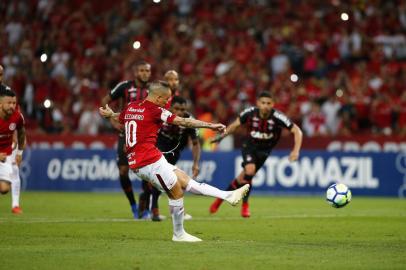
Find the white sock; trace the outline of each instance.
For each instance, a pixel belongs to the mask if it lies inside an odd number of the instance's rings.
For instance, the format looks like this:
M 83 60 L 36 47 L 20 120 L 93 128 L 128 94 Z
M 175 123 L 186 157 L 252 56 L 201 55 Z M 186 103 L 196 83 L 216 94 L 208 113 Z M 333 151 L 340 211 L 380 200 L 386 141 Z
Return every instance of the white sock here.
M 12 178 L 11 187 L 12 206 L 12 208 L 19 206 L 20 194 L 21 186 L 21 182 L 19 174 L 19 169 L 17 166 L 13 166 L 13 171 L 11 177 Z
M 177 238 L 185 233 L 183 225 L 184 219 L 184 209 L 183 198 L 175 200 L 169 199 L 169 204 L 170 212 L 172 216 L 173 226 L 173 233 Z
M 231 192 L 229 191 L 224 191 L 210 185 L 204 183 L 200 183 L 192 179 L 191 178 L 185 190 L 194 194 L 201 195 L 210 196 L 222 199 L 224 200 Z

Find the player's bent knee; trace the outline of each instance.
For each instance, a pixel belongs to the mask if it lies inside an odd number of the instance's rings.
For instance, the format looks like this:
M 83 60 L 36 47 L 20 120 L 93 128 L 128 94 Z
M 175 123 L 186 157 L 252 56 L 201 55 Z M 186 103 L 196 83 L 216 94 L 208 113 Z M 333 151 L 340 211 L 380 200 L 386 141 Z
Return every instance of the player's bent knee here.
M 177 183 L 178 181 L 183 189 L 185 189 L 186 188 L 188 184 L 190 179 L 191 179 L 185 172 L 179 169 L 174 170 L 174 171 L 177 177 Z
M 10 190 L 10 184 L 8 182 L 0 180 L 0 193 L 4 195 L 5 194 L 7 194 Z
M 183 189 L 178 180 L 173 187 L 172 188 L 172 189 L 167 192 L 169 198 L 175 200 L 182 198 L 183 198 L 184 194 Z

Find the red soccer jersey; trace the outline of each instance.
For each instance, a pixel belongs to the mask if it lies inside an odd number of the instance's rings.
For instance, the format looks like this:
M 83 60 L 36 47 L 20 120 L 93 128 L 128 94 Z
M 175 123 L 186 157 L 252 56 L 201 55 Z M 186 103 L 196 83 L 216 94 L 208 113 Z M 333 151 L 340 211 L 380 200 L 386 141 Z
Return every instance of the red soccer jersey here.
M 12 144 L 13 134 L 15 130 L 20 128 L 25 125 L 24 124 L 24 118 L 19 110 L 16 110 L 8 119 L 4 119 L 0 118 L 0 152 L 9 155 L 12 153 Z
M 146 100 L 142 101 L 130 102 L 127 107 L 122 111 L 119 118 L 120 123 L 124 124 L 125 130 L 127 155 L 129 163 L 131 169 L 139 168 L 153 163 L 160 159 L 162 154 L 156 146 L 158 132 L 164 122 L 172 123 L 176 116 L 167 110 L 156 105 L 149 101 Z

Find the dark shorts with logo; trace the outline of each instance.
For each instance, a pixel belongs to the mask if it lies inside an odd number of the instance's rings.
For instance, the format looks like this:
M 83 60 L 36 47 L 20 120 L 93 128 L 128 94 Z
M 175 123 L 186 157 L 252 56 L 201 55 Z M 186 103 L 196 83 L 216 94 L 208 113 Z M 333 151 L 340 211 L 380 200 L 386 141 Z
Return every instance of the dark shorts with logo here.
M 128 167 L 128 162 L 127 155 L 125 151 L 125 138 L 124 134 L 120 134 L 118 138 L 117 153 L 117 164 L 118 166 L 127 165 Z
M 245 165 L 254 163 L 256 167 L 256 171 L 257 171 L 262 167 L 272 150 L 268 147 L 258 146 L 259 145 L 245 144 L 245 142 L 242 146 L 242 156 L 243 158 L 242 167 L 245 167 Z

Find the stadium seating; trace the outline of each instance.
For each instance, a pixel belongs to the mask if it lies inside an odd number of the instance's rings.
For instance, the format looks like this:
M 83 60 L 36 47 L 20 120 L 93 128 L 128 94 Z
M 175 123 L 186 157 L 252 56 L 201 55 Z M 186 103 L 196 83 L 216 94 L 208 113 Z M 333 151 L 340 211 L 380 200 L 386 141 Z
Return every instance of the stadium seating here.
M 288 1 L 281 0 L 235 1 L 138 1 L 108 0 L 86 1 L 54 1 L 50 0 L 18 1 L 5 0 L 0 3 L 1 24 L 0 62 L 5 68 L 4 81 L 17 92 L 30 132 L 96 134 L 111 131 L 111 126 L 99 119 L 96 111 L 101 98 L 118 82 L 132 77 L 130 66 L 137 60 L 144 59 L 152 63 L 154 79 L 161 78 L 166 70 L 175 69 L 180 72 L 183 95 L 191 101 L 191 109 L 197 117 L 210 115 L 219 121 L 229 123 L 239 111 L 255 101 L 255 95 L 262 90 L 272 91 L 278 102 L 277 106 L 301 125 L 307 136 L 351 135 L 359 133 L 368 134 L 406 135 L 406 4 L 402 1 L 387 1 L 383 0 L 363 2 L 353 1 Z M 140 42 L 141 48 L 132 45 L 136 41 Z

